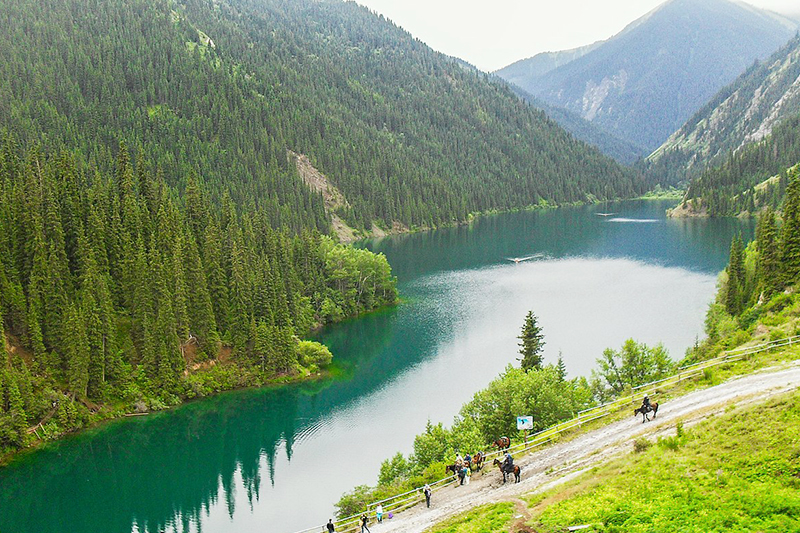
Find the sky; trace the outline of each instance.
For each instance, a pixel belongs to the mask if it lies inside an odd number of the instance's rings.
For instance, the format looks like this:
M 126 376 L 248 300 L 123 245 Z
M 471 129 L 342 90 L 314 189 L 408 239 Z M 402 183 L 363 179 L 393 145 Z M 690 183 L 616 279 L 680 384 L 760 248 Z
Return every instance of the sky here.
M 631 22 L 658 6 L 666 0 L 355 0 L 359 3 L 385 16 L 436 50 L 466 60 L 484 71 L 494 71 L 520 59 L 526 58 L 541 52 L 569 49 L 611 37 Z M 800 0 L 747 0 L 749 4 L 800 18 Z

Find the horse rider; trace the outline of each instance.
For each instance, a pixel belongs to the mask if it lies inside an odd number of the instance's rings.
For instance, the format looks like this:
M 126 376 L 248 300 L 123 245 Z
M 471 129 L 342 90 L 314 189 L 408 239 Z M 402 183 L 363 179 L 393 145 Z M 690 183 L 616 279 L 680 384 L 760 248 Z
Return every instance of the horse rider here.
M 472 458 L 468 452 L 464 457 L 463 460 L 466 466 L 471 468 Z
M 455 464 L 458 469 L 462 469 L 460 468 L 464 466 L 463 465 L 464 461 L 460 454 L 461 453 L 457 453 Z
M 504 457 L 503 464 L 503 468 L 506 472 L 510 472 L 513 471 L 513 458 L 509 452 L 506 452 L 505 459 Z
M 643 399 L 642 409 L 644 413 L 648 413 L 648 412 L 652 411 L 652 408 L 649 396 L 645 395 Z

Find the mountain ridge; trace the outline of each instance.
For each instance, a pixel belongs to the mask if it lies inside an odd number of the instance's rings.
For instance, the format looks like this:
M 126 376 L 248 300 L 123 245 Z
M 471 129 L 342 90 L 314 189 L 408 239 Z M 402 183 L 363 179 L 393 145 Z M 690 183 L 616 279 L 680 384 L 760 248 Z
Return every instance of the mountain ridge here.
M 549 103 L 575 112 L 616 136 L 652 151 L 721 88 L 731 81 L 756 59 L 766 57 L 783 44 L 797 31 L 797 23 L 785 17 L 737 2 L 725 0 L 707 0 L 699 2 L 672 0 L 634 21 L 616 35 L 589 52 L 539 77 L 534 77 L 524 82 L 516 81 L 524 90 Z

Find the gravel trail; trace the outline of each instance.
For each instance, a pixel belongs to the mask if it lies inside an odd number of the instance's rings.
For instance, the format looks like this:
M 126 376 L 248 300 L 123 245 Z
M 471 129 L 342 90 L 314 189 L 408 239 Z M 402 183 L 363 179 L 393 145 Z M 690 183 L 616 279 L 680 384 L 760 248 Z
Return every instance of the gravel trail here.
M 768 369 L 685 395 L 663 403 L 659 408 L 658 417 L 650 423 L 642 424 L 641 417 L 630 417 L 586 433 L 566 442 L 558 443 L 526 456 L 515 457 L 515 463 L 522 467 L 522 481 L 517 484 L 512 483 L 502 484 L 502 477 L 497 468 L 486 465 L 482 474 L 474 474 L 469 485 L 447 487 L 433 494 L 431 509 L 426 509 L 424 505 L 418 505 L 370 528 L 375 533 L 413 533 L 422 532 L 433 524 L 481 504 L 509 501 L 517 503 L 517 520 L 522 520 L 519 510 L 519 496 L 549 489 L 612 457 L 631 451 L 633 441 L 642 436 L 652 438 L 674 432 L 675 424 L 680 421 L 689 426 L 717 414 L 727 405 L 743 405 L 763 400 L 800 387 L 800 361 L 796 361 L 787 367 Z

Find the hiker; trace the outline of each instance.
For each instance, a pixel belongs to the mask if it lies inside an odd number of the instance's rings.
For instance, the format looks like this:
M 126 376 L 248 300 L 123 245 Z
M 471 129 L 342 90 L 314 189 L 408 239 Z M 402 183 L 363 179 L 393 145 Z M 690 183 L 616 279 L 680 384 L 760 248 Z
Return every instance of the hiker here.
M 424 495 L 425 495 L 427 508 L 430 508 L 431 497 L 432 491 L 431 487 L 427 484 L 423 487 L 423 491 Z
M 366 533 L 371 533 L 368 527 L 367 528 L 368 518 L 366 513 L 363 513 L 361 517 L 361 533 L 368 532 Z
M 377 521 L 378 523 L 382 523 L 383 512 L 383 508 L 381 504 L 378 504 L 375 510 L 376 514 Z
M 329 521 L 326 526 L 329 533 L 334 533 L 335 531 L 334 525 L 331 518 Z
M 465 465 L 465 484 L 468 485 L 469 485 L 470 480 L 471 476 L 471 468 Z

